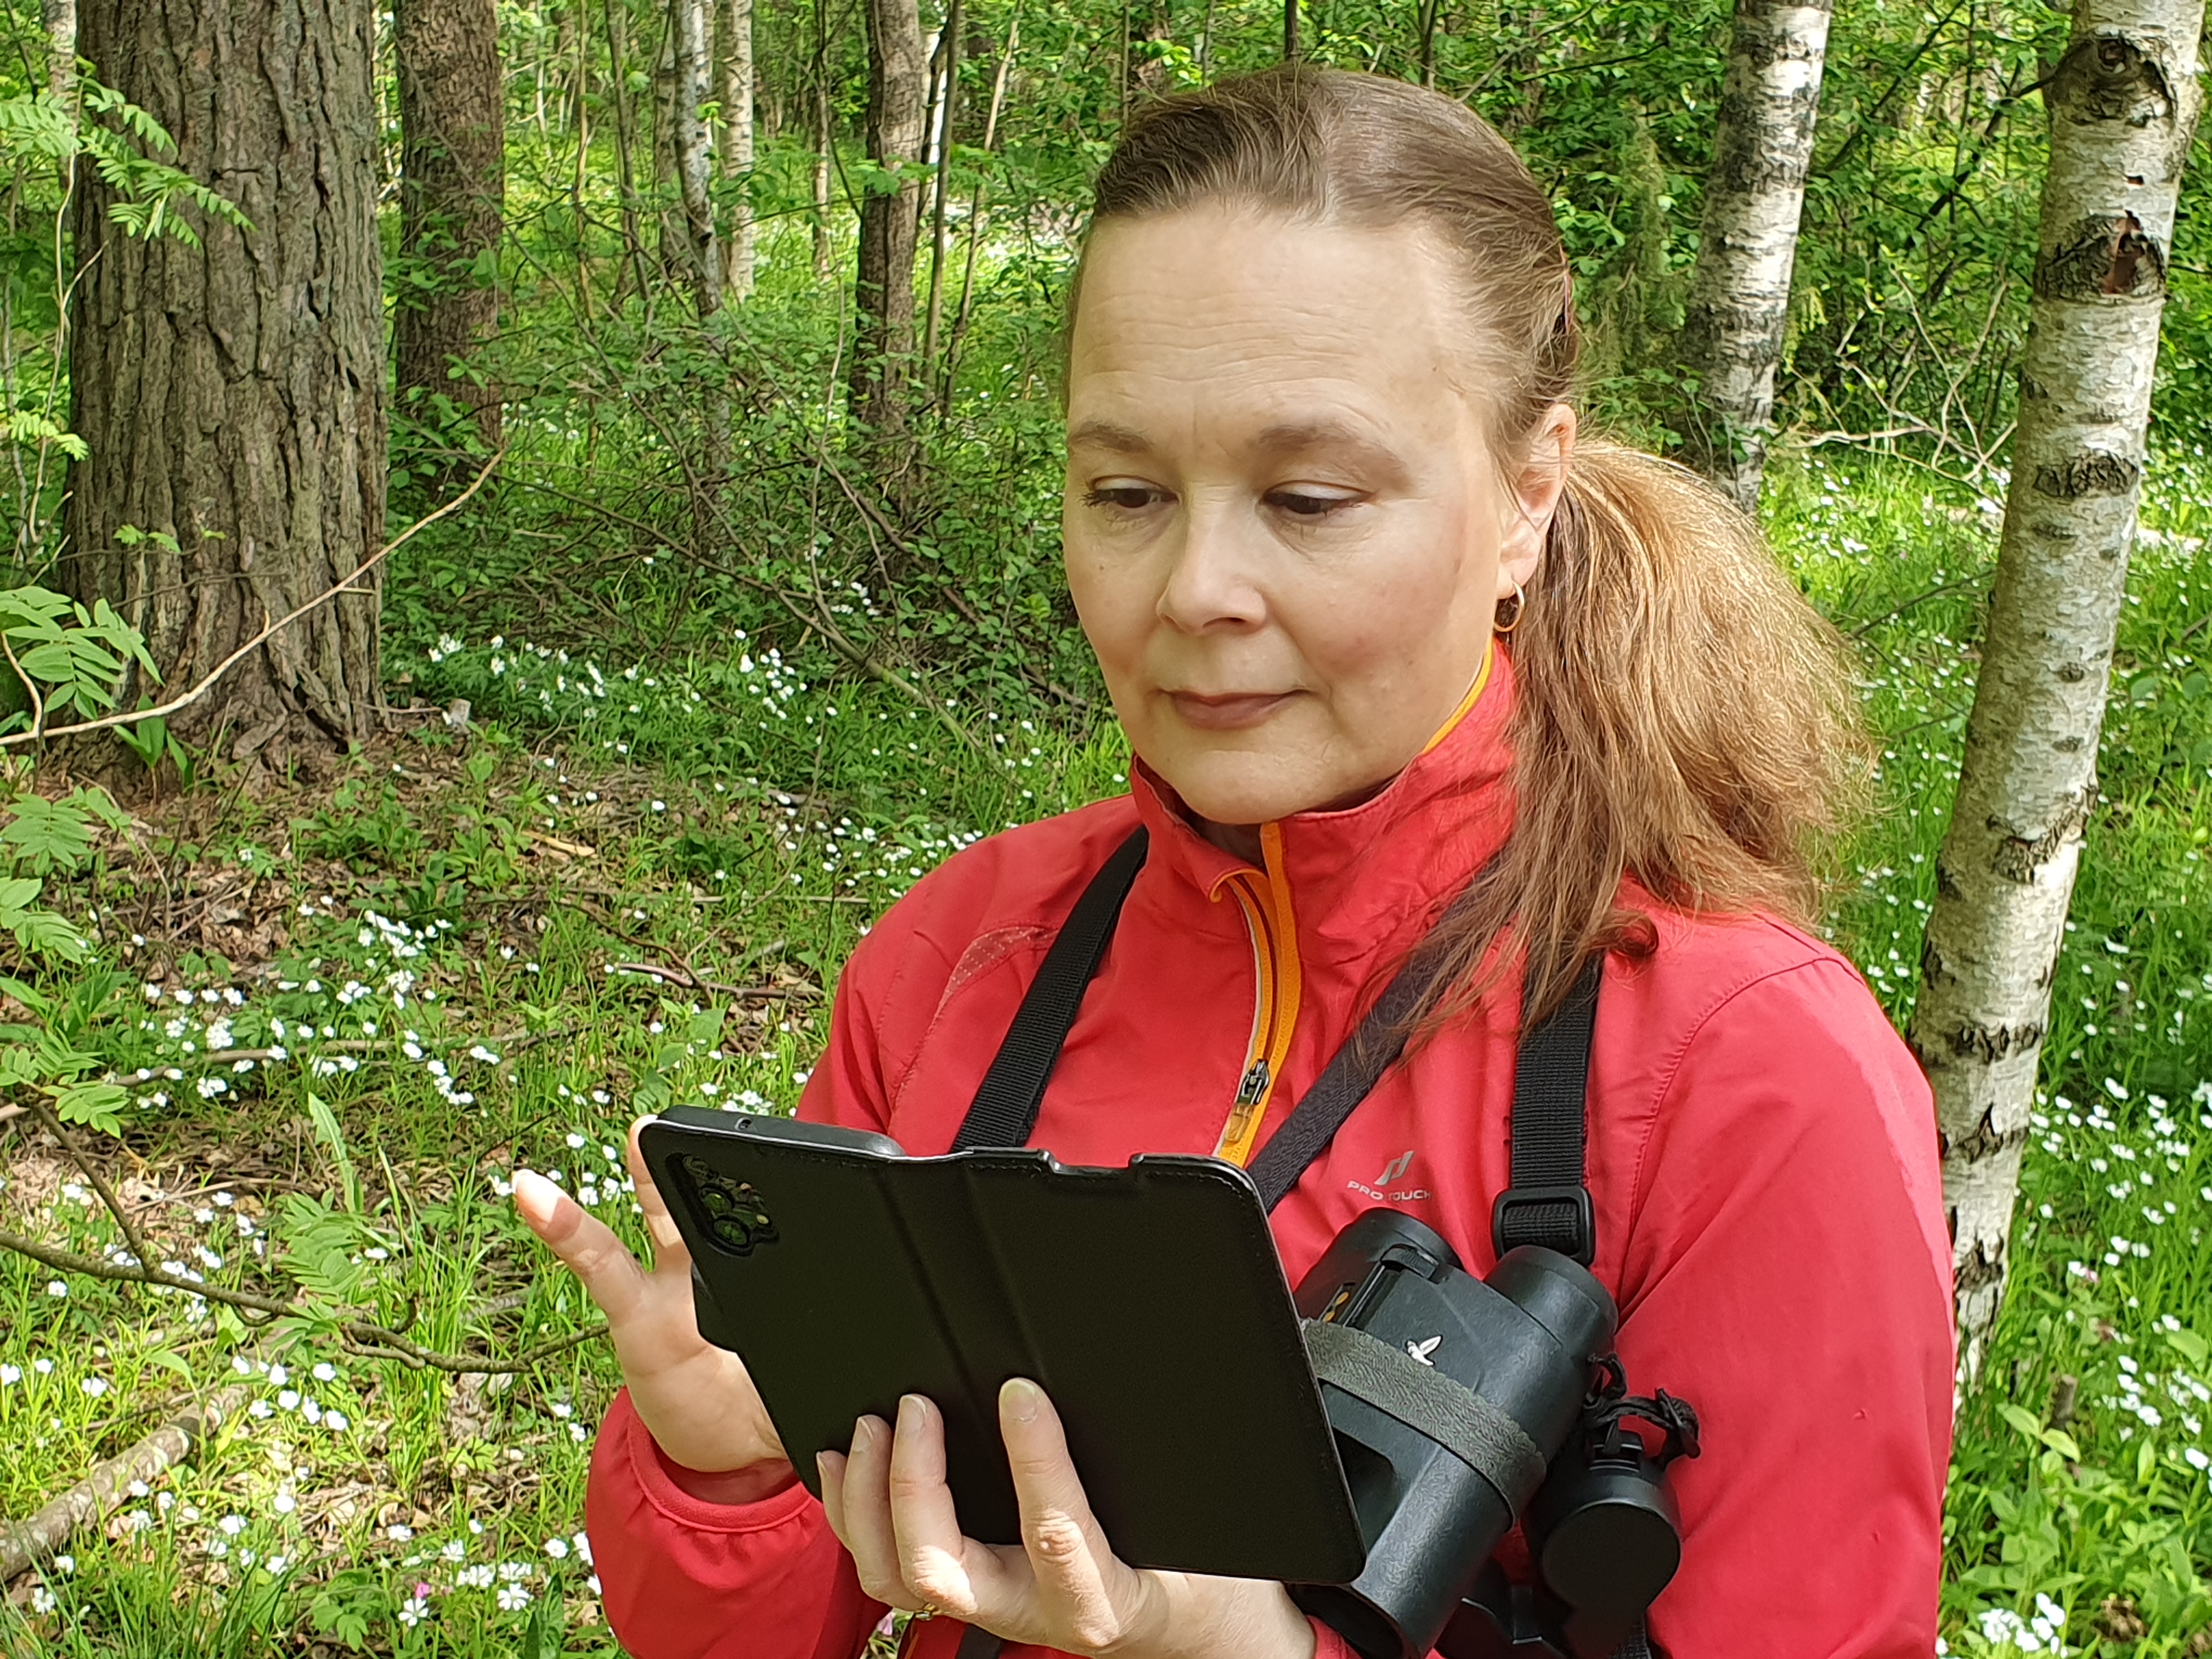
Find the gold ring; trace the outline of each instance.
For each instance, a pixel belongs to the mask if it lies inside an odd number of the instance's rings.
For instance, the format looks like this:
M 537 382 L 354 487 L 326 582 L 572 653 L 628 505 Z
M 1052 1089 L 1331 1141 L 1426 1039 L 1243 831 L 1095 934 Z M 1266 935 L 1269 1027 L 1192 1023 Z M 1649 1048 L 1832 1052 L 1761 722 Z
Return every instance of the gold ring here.
M 920 1607 L 915 1610 L 915 1617 L 926 1619 L 933 1619 L 943 1616 L 943 1610 L 933 1601 L 925 1600 Z

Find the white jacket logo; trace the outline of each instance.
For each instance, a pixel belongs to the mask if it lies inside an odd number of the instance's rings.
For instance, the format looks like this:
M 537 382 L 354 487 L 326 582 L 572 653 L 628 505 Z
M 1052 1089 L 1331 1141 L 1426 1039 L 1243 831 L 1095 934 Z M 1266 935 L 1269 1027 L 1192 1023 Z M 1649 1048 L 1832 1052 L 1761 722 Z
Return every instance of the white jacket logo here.
M 1427 1188 L 1415 1186 L 1394 1187 L 1393 1183 L 1404 1180 L 1413 1167 L 1416 1155 L 1414 1150 L 1407 1150 L 1389 1161 L 1370 1185 L 1355 1179 L 1346 1182 L 1346 1188 L 1376 1201 L 1389 1203 L 1405 1203 L 1429 1199 L 1432 1195 Z

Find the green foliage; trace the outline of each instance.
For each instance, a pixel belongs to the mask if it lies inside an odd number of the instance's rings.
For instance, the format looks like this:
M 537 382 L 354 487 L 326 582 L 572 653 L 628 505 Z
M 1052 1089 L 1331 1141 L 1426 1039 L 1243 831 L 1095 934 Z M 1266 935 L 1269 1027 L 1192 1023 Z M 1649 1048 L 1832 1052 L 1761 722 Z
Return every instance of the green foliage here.
M 112 708 L 127 673 L 134 666 L 156 684 L 161 678 L 139 633 L 102 598 L 90 607 L 40 586 L 0 590 L 0 636 L 4 636 L 20 689 L 37 693 L 49 715 L 98 716 Z M 27 708 L 0 722 L 0 732 L 27 729 L 31 717 Z

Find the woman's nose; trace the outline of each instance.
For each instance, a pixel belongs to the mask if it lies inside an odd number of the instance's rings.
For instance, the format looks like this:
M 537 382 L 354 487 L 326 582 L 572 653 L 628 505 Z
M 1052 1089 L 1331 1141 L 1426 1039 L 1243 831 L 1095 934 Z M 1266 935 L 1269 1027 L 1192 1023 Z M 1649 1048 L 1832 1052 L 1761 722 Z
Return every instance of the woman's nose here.
M 1170 538 L 1166 576 L 1157 610 L 1161 619 L 1180 630 L 1195 634 L 1224 627 L 1255 627 L 1265 619 L 1267 609 L 1250 544 L 1253 527 L 1224 505 L 1199 499 L 1188 500 Z

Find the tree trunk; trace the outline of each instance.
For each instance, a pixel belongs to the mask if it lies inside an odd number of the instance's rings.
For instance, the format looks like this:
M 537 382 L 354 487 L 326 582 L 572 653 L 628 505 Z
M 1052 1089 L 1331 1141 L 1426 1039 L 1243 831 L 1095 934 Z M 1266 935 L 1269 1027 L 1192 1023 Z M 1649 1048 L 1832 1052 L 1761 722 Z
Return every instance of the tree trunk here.
M 725 247 L 725 286 L 731 300 L 742 300 L 751 292 L 754 278 L 754 217 L 748 194 L 749 176 L 755 162 L 755 68 L 753 54 L 753 0 L 726 0 L 721 13 L 723 29 L 720 87 L 722 131 L 720 164 L 722 176 L 731 187 L 730 228 Z
M 933 180 L 932 252 L 927 283 L 927 314 L 922 357 L 926 373 L 936 371 L 943 319 L 943 299 L 948 246 L 948 198 L 954 125 L 957 111 L 963 14 L 962 0 L 948 0 L 945 18 L 940 35 L 943 70 Z
M 835 137 L 830 77 L 827 7 L 830 0 L 813 0 L 811 9 L 814 34 L 814 70 L 811 90 L 815 153 L 811 182 L 814 211 L 812 231 L 813 270 L 817 280 L 826 281 L 831 275 L 832 259 L 830 230 L 831 187 Z
M 47 88 L 54 101 L 67 106 L 74 103 L 76 79 L 77 0 L 42 0 L 42 26 L 47 45 Z
M 621 200 L 621 216 L 628 263 L 624 268 L 634 276 L 641 295 L 650 290 L 635 162 L 638 125 L 629 79 L 629 67 L 628 0 L 604 0 L 610 59 L 610 94 L 616 119 L 617 180 Z M 613 303 L 619 307 L 622 289 L 618 279 Z
M 471 365 L 497 332 L 499 295 L 494 266 L 503 226 L 504 185 L 503 91 L 493 0 L 396 0 L 393 37 L 402 126 L 401 256 L 410 279 L 395 302 L 396 400 L 400 408 L 439 393 L 471 411 L 486 447 L 497 448 L 501 429 L 500 387 Z
M 712 35 L 707 0 L 672 0 L 670 23 L 673 53 L 671 134 L 684 222 L 686 271 L 692 286 L 697 312 L 703 319 L 720 309 L 722 295 L 722 268 L 711 195 L 713 165 L 709 132 L 704 112 L 713 77 Z
M 927 70 L 916 0 L 866 0 L 870 75 L 866 127 L 870 160 L 895 181 L 887 190 L 871 184 L 861 202 L 855 297 L 859 323 L 851 392 L 853 418 L 878 433 L 892 433 L 903 427 L 914 343 L 914 286 Z
M 372 8 L 344 0 L 79 0 L 80 50 L 107 83 L 151 112 L 178 140 L 174 163 L 236 203 L 252 228 L 196 222 L 204 246 L 130 237 L 108 217 L 113 193 L 85 168 L 74 209 L 75 315 L 70 337 L 71 424 L 90 451 L 72 470 L 64 585 L 79 599 L 106 599 L 145 634 L 168 688 L 182 690 L 272 622 L 353 576 L 381 545 L 386 464 Z M 352 592 L 325 603 L 249 654 L 208 697 L 170 722 L 187 743 L 227 738 L 228 756 L 316 758 L 377 728 L 379 570 Z M 155 534 L 125 547 L 117 538 L 125 526 Z M 125 706 L 148 687 L 125 686 Z
M 2201 102 L 2197 57 L 2204 0 L 2077 0 L 2067 52 L 2046 94 L 2052 131 L 2001 550 L 1957 797 L 1938 863 L 1938 895 L 1928 925 L 1911 1039 L 1934 1084 L 1967 1362 L 1972 1367 L 2003 1297 L 2009 1228 L 2057 954 L 2096 786 L 2095 761 L 2136 518 L 2176 199 Z
M 1737 0 L 1697 256 L 1682 339 L 1682 362 L 1700 377 L 1697 408 L 1686 416 L 1686 458 L 1749 511 L 1756 508 L 1771 417 L 1776 373 L 1782 352 L 1805 181 L 1810 164 L 1832 0 Z

